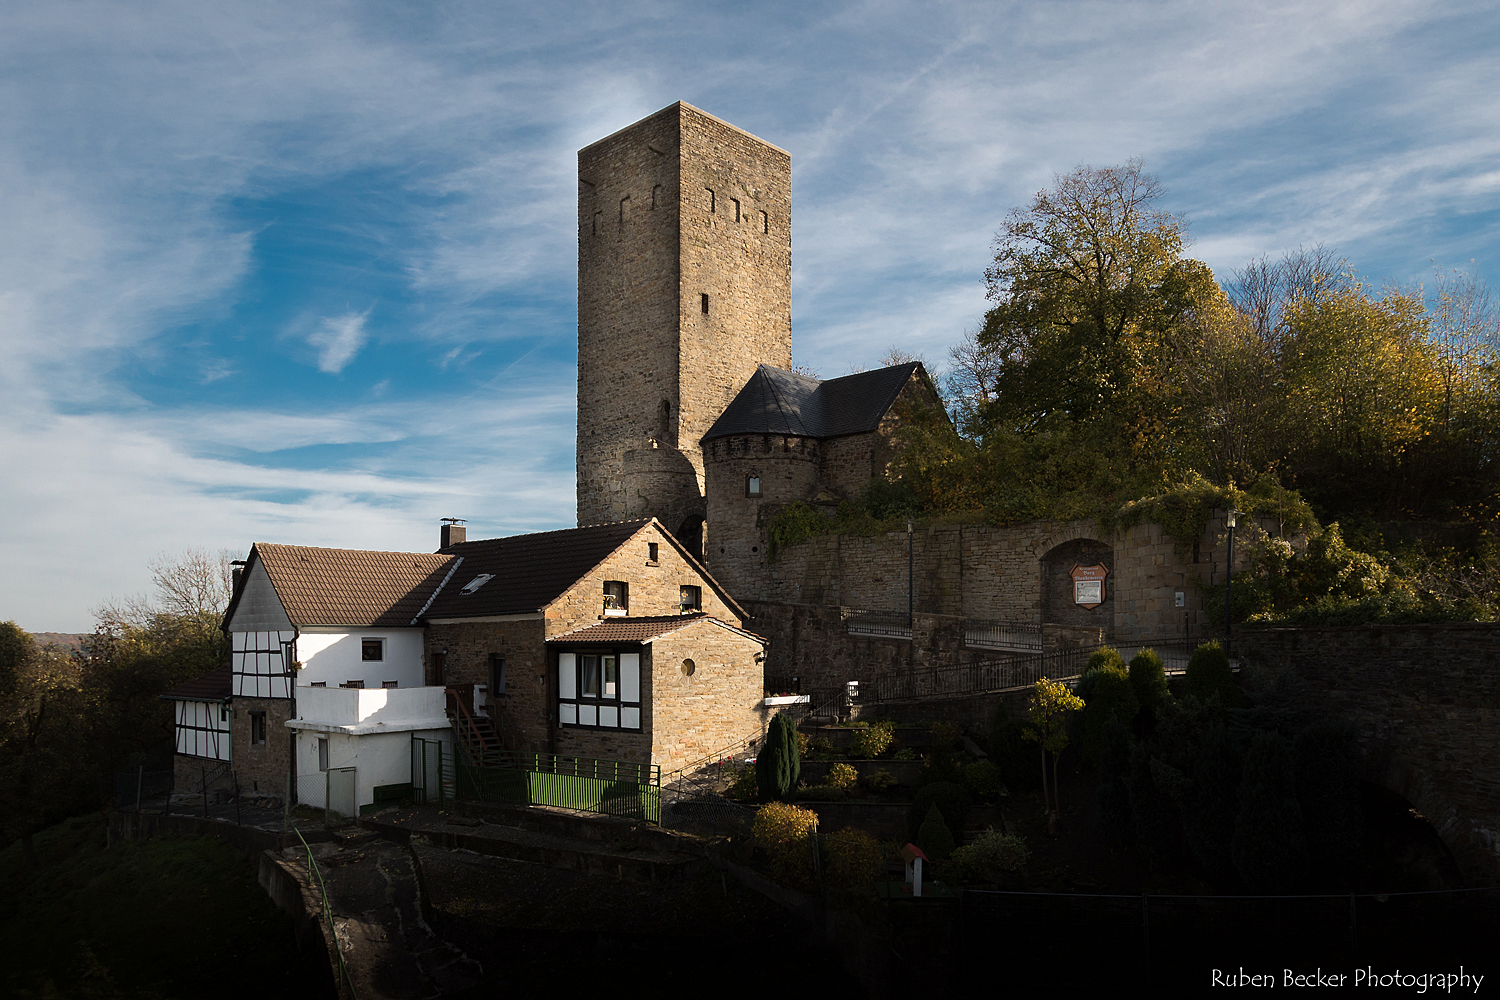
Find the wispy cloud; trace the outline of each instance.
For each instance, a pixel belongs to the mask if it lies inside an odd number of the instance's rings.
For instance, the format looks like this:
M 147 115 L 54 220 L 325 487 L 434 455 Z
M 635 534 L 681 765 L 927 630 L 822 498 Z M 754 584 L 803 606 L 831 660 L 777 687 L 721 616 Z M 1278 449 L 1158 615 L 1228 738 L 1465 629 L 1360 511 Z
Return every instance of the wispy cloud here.
M 326 373 L 338 374 L 348 365 L 363 346 L 367 336 L 365 326 L 369 310 L 362 312 L 350 312 L 334 317 L 323 318 L 318 327 L 308 338 L 309 344 L 318 351 L 318 369 Z

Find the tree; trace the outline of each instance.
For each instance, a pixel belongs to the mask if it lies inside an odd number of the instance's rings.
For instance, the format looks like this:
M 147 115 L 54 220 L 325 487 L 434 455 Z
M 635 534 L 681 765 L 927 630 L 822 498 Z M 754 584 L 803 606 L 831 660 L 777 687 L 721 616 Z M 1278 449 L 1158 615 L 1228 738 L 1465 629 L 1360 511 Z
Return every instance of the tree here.
M 1038 744 L 1042 752 L 1042 781 L 1044 797 L 1044 807 L 1048 816 L 1049 832 L 1054 833 L 1061 818 L 1060 805 L 1057 793 L 1057 759 L 1068 744 L 1067 718 L 1071 713 L 1084 708 L 1084 702 L 1063 682 L 1042 678 L 1036 682 L 1028 706 L 1029 723 L 1023 734 L 1027 740 Z M 1048 780 L 1047 759 L 1048 752 L 1052 754 L 1052 768 L 1050 785 Z
M 761 801 L 790 801 L 800 777 L 800 759 L 795 727 L 786 713 L 778 713 L 771 721 L 764 744 L 756 760 L 756 777 Z

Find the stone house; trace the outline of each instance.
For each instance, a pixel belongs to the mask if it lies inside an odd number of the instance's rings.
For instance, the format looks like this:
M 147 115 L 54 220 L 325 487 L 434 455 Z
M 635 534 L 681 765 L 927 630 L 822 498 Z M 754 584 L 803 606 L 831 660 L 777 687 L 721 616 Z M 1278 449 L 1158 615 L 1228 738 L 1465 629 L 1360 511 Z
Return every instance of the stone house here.
M 644 519 L 449 545 L 444 551 L 458 560 L 450 579 L 423 612 L 429 683 L 464 692 L 460 699 L 491 720 L 505 749 L 660 764 L 665 769 L 715 752 L 761 731 L 766 723 L 761 684 L 765 642 L 744 629 L 744 611 L 690 552 L 655 519 Z

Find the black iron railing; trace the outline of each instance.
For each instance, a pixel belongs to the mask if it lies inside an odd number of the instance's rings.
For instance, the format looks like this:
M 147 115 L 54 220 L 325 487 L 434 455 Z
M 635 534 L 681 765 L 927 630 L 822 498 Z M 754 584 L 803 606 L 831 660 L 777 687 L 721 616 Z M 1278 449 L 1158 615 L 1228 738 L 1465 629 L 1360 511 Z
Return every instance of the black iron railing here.
M 904 612 L 876 610 L 845 609 L 842 613 L 845 632 L 850 635 L 855 635 L 909 638 L 913 635 L 912 616 Z
M 1040 653 L 1044 652 L 1042 626 L 1035 622 L 992 619 L 988 620 L 966 619 L 963 624 L 965 646 L 973 648 Z

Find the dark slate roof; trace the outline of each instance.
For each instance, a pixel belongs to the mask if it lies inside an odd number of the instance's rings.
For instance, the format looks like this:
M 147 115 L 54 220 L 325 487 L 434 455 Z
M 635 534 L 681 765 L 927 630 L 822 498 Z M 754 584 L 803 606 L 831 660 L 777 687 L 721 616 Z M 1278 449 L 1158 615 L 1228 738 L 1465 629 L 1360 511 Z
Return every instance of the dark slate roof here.
M 223 701 L 229 699 L 232 692 L 230 667 L 227 663 L 213 671 L 161 694 L 162 699 L 192 701 Z
M 573 644 L 618 643 L 623 644 L 646 644 L 658 637 L 674 632 L 700 622 L 708 622 L 765 644 L 765 639 L 714 617 L 700 613 L 686 615 L 607 619 L 596 624 L 591 624 L 554 637 L 548 643 Z
M 651 523 L 650 518 L 461 543 L 449 547 L 446 551 L 463 560 L 421 616 L 428 619 L 531 613 L 546 607 L 634 535 Z M 461 592 L 464 587 L 483 573 L 494 577 L 468 595 Z
M 762 364 L 701 440 L 736 434 L 773 434 L 831 438 L 875 430 L 915 371 L 922 367 L 919 361 L 822 381 Z
M 378 627 L 408 626 L 444 579 L 453 560 L 450 555 L 339 549 L 258 543 L 253 552 L 261 560 L 292 623 L 299 625 L 352 625 Z

